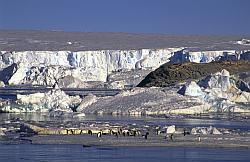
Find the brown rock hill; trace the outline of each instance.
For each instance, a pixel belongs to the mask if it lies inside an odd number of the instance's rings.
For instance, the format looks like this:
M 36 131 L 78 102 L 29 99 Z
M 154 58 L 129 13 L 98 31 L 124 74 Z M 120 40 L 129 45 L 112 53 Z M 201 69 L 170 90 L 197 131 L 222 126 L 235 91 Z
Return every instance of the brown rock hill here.
M 201 63 L 193 63 L 189 62 L 180 64 L 171 64 L 167 63 L 159 67 L 159 68 L 152 72 L 147 75 L 144 80 L 143 80 L 136 86 L 141 87 L 149 87 L 154 86 L 159 87 L 163 87 L 171 85 L 185 81 L 199 79 L 213 73 L 215 73 L 224 69 L 228 70 L 231 74 L 237 74 L 242 72 L 246 72 L 250 71 L 250 61 L 243 61 L 239 60 L 241 61 L 225 61 L 221 62 Z

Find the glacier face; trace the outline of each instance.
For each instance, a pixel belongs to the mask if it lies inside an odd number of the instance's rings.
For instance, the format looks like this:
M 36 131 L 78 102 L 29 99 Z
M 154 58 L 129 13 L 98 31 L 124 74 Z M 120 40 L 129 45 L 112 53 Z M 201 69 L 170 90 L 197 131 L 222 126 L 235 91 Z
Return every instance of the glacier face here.
M 11 82 L 13 84 L 17 84 L 21 82 L 20 80 L 25 79 L 25 74 L 29 74 L 36 75 L 32 71 L 31 66 L 34 72 L 34 67 L 47 67 L 56 66 L 65 68 L 70 71 L 67 75 L 80 76 L 81 81 L 101 81 L 106 82 L 107 76 L 113 72 L 121 70 L 144 69 L 156 69 L 161 65 L 169 61 L 172 53 L 181 50 L 181 48 L 168 48 L 166 49 L 160 49 L 124 50 L 110 50 L 88 51 L 71 52 L 69 51 L 33 51 L 13 52 L 1 51 L 0 64 L 0 70 L 9 66 L 14 63 L 18 63 L 19 67 L 16 73 L 15 73 Z
M 109 81 L 108 76 L 118 72 L 124 72 L 134 70 L 153 70 L 157 68 L 161 65 L 168 62 L 173 63 L 192 62 L 201 63 L 205 63 L 213 61 L 246 59 L 250 60 L 250 52 L 248 51 L 225 50 L 221 51 L 200 51 L 192 52 L 186 51 L 184 47 L 178 48 L 154 49 L 128 50 L 109 50 L 87 51 L 80 51 L 76 52 L 66 51 L 11 51 L 0 51 L 0 70 L 12 65 L 13 64 L 17 64 L 17 69 L 7 83 L 15 85 L 21 84 L 44 85 L 50 86 L 61 80 L 68 81 L 67 77 L 77 81 L 76 87 L 84 87 L 86 82 L 98 81 L 103 82 Z M 116 81 L 117 87 L 130 84 L 122 79 Z M 76 85 L 70 82 L 69 85 Z

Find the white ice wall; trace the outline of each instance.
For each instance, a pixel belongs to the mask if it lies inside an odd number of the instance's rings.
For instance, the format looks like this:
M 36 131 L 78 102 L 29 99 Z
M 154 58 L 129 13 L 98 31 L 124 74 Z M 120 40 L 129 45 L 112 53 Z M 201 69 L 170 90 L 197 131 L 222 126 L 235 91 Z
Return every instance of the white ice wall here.
M 12 64 L 13 63 L 17 63 L 22 66 L 22 68 L 26 70 L 32 66 L 61 66 L 70 68 L 71 67 L 76 69 L 71 70 L 71 75 L 83 81 L 106 81 L 108 75 L 114 71 L 123 70 L 129 70 L 142 68 L 143 69 L 151 69 L 153 70 L 157 68 L 161 65 L 170 61 L 171 57 L 174 57 L 174 52 L 178 52 L 180 55 L 175 56 L 175 60 L 187 61 L 201 63 L 209 62 L 218 60 L 224 56 L 232 56 L 239 59 L 237 52 L 235 50 L 215 51 L 186 52 L 182 52 L 184 48 L 168 48 L 164 49 L 152 49 L 130 50 L 109 50 L 87 51 L 72 52 L 70 51 L 32 51 L 14 52 L 0 51 L 0 70 Z M 18 77 L 24 74 L 20 69 L 18 73 L 20 74 Z
M 26 68 L 33 66 L 57 66 L 72 67 L 77 68 L 73 71 L 73 75 L 77 76 L 81 76 L 82 80 L 89 81 L 106 81 L 108 74 L 112 73 L 112 71 L 123 70 L 130 70 L 140 68 L 148 68 L 155 69 L 164 63 L 168 62 L 173 52 L 182 50 L 182 48 L 168 48 L 164 49 L 153 49 L 131 50 L 110 50 L 88 51 L 71 52 L 69 51 L 34 51 L 12 52 L 1 51 L 0 56 L 0 68 L 5 68 L 13 63 L 17 63 Z

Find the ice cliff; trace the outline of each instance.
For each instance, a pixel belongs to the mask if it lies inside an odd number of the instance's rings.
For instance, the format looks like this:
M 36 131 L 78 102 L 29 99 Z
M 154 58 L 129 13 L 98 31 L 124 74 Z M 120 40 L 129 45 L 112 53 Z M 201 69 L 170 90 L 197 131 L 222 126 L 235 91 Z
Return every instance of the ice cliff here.
M 44 70 L 50 71 L 49 67 L 53 66 L 56 67 L 58 66 L 64 68 L 62 72 L 58 71 L 54 72 L 59 75 L 64 72 L 67 73 L 61 75 L 70 75 L 80 77 L 81 80 L 86 81 L 106 81 L 109 74 L 115 71 L 148 68 L 154 69 L 158 67 L 162 64 L 169 61 L 172 53 L 181 50 L 178 48 L 170 48 L 166 49 L 153 50 L 151 49 L 133 50 L 111 50 L 89 51 L 69 52 L 71 51 L 35 51 L 13 52 L 6 52 L 2 51 L 0 59 L 0 68 L 2 69 L 7 67 L 14 63 L 18 63 L 19 67 L 13 77 L 18 78 L 18 81 L 11 81 L 11 83 L 15 84 L 20 81 L 26 77 L 40 75 L 37 73 L 44 73 Z M 68 74 L 65 70 L 71 71 Z
M 190 52 L 185 50 L 185 48 L 167 48 L 165 49 L 152 49 L 130 50 L 110 50 L 88 51 L 80 51 L 76 52 L 66 51 L 26 51 L 20 52 L 0 51 L 0 75 L 7 70 L 9 78 L 0 78 L 4 83 L 16 85 L 17 84 L 26 84 L 51 86 L 60 81 L 60 87 L 87 87 L 86 82 L 100 81 L 101 82 L 109 82 L 108 77 L 115 73 L 119 77 L 119 72 L 123 72 L 142 70 L 153 70 L 157 68 L 161 65 L 168 62 L 172 63 L 185 62 L 189 61 L 203 63 L 214 61 L 225 60 L 250 59 L 250 51 L 236 51 L 232 50 L 218 51 L 210 51 Z M 118 83 L 118 88 L 120 83 L 124 85 L 129 84 L 121 78 L 120 80 L 113 78 L 111 83 L 113 88 Z M 14 64 L 16 68 L 11 68 Z M 132 80 L 131 84 L 135 84 Z M 141 76 L 137 78 L 144 78 Z

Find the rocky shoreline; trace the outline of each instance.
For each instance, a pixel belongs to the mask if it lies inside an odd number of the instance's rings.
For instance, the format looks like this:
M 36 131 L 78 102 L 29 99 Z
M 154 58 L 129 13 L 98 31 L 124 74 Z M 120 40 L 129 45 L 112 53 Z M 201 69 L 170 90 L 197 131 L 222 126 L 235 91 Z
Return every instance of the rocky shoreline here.
M 1 143 L 10 144 L 19 144 L 23 143 L 36 144 L 79 144 L 85 147 L 99 147 L 111 146 L 120 147 L 124 146 L 133 147 L 137 146 L 140 147 L 151 147 L 155 146 L 164 147 L 197 147 L 220 148 L 250 148 L 250 133 L 248 129 L 233 129 L 221 127 L 217 128 L 213 126 L 180 126 L 167 124 L 165 125 L 150 124 L 148 125 L 144 123 L 138 124 L 130 122 L 129 123 L 115 122 L 117 123 L 91 121 L 87 122 L 75 121 L 50 121 L 42 121 L 38 122 L 32 121 L 26 121 L 18 119 L 11 120 L 0 122 L 0 139 Z

